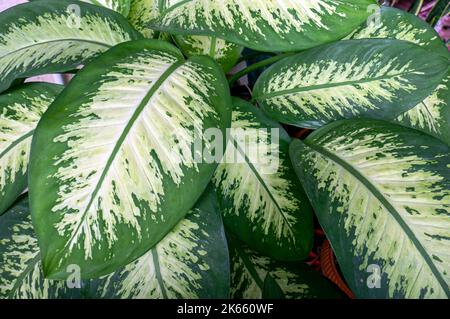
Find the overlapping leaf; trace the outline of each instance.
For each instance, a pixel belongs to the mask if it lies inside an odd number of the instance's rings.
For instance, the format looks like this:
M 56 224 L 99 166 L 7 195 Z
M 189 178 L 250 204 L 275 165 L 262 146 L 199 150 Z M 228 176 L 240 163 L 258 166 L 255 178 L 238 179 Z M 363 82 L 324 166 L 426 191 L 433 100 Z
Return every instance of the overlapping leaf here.
M 448 74 L 433 93 L 423 101 L 410 110 L 398 116 L 394 121 L 402 125 L 426 132 L 440 139 L 450 145 L 450 74 Z
M 450 55 L 447 48 L 434 29 L 428 24 L 417 17 L 404 11 L 389 7 L 382 7 L 379 13 L 367 24 L 363 26 L 352 35 L 352 38 L 389 38 L 407 41 L 414 43 L 433 53 L 439 54 L 448 59 Z M 450 144 L 450 108 L 448 104 L 450 100 L 449 83 L 449 76 L 448 74 L 438 86 L 433 93 L 414 107 L 398 116 L 394 121 L 406 126 L 421 130 L 441 139 L 448 144 Z
M 277 63 L 263 73 L 256 83 L 254 91 L 254 99 L 260 103 L 266 113 L 280 122 L 308 128 L 316 128 L 333 121 L 346 118 L 372 118 L 392 120 L 402 113 L 410 109 L 422 101 L 436 88 L 448 71 L 449 65 L 448 60 L 438 54 L 432 53 L 417 45 L 403 41 L 378 39 L 343 41 L 313 49 L 285 59 Z
M 22 197 L 10 210 L 0 217 L 0 299 L 38 299 L 80 297 L 80 290 L 75 288 L 70 289 L 64 281 L 57 282 L 44 279 L 39 253 L 39 246 L 33 228 L 29 211 L 27 197 Z
M 255 0 L 184 0 L 165 0 L 160 2 L 162 8 L 160 17 L 150 23 L 150 27 L 171 33 L 193 35 L 207 35 L 214 36 L 251 48 L 262 51 L 296 51 L 313 47 L 325 43 L 340 39 L 348 34 L 364 21 L 370 14 L 369 6 L 376 6 L 376 2 L 372 0 L 309 0 L 305 1 L 279 0 L 267 0 L 263 1 Z
M 171 298 L 229 298 L 229 280 L 230 274 L 228 248 L 219 211 L 217 207 L 217 200 L 213 192 L 208 191 L 200 200 L 194 209 L 160 242 L 150 251 L 135 261 L 109 276 L 93 281 L 90 296 L 105 298 L 148 298 L 152 299 Z
M 80 0 L 78 1 L 84 2 L 103 7 L 116 11 L 120 13 L 126 18 L 128 14 L 130 9 L 130 1 L 132 0 Z M 46 0 L 29 0 L 30 2 L 35 1 L 48 1 Z M 68 2 L 72 0 L 58 0 L 60 1 L 64 1 Z
M 87 61 L 96 55 L 119 43 L 139 38 L 141 37 L 120 14 L 100 7 L 76 1 L 47 0 L 19 5 L 0 13 L 0 23 L 2 27 L 0 31 L 0 92 L 8 88 L 15 79 L 50 73 L 68 71 Z M 70 5 L 80 8 L 79 13 L 70 10 Z
M 450 257 L 448 253 L 450 246 L 450 150 L 447 145 L 427 134 L 387 122 L 374 120 L 348 120 L 334 123 L 315 132 L 303 142 L 297 140 L 291 144 L 291 156 L 301 181 L 312 202 L 321 224 L 330 240 L 344 275 L 353 292 L 360 298 L 448 298 L 450 294 Z
M 170 44 L 154 40 L 141 40 L 118 45 L 84 68 L 72 81 L 52 105 L 39 124 L 34 136 L 30 166 L 30 198 L 36 230 L 42 250 L 44 271 L 50 278 L 64 278 L 68 264 L 80 264 L 83 278 L 106 275 L 135 260 L 155 245 L 179 222 L 199 198 L 211 178 L 218 163 L 209 163 L 196 156 L 194 145 L 198 139 L 202 140 L 204 132 L 210 128 L 223 130 L 230 125 L 231 102 L 225 77 L 217 64 L 208 57 L 198 57 L 185 61 L 181 53 Z M 203 139 L 203 155 L 211 151 L 211 144 L 209 140 Z
M 136 30 L 137 30 L 147 38 L 156 38 L 160 32 L 154 30 L 148 26 L 149 22 L 159 17 L 159 10 L 161 1 L 157 0 L 130 0 L 130 11 L 128 16 L 128 20 Z
M 377 12 L 350 36 L 351 39 L 368 39 L 372 38 L 389 39 L 396 39 L 411 42 L 421 46 L 431 52 L 439 54 L 448 59 L 449 54 L 447 49 L 439 35 L 430 25 L 416 16 L 405 11 L 390 7 L 382 6 Z
M 341 298 L 335 287 L 322 276 L 304 264 L 286 264 L 272 261 L 268 258 L 258 254 L 235 240 L 230 240 L 229 243 L 231 258 L 231 290 L 232 298 L 241 299 L 305 299 L 328 298 Z
M 35 84 L 27 84 L 9 91 L 0 96 L 0 215 L 7 210 L 10 206 L 25 189 L 27 186 L 27 170 L 32 137 L 35 128 L 42 115 L 50 104 L 59 93 L 63 87 L 57 85 L 33 83 Z
M 203 36 L 174 36 L 175 41 L 186 56 L 204 55 L 208 55 L 215 59 L 220 64 L 221 64 L 225 72 L 227 72 L 234 67 L 240 56 L 243 49 L 243 47 L 215 37 Z
M 284 260 L 297 260 L 306 257 L 311 249 L 313 233 L 311 207 L 296 177 L 289 159 L 289 149 L 290 137 L 279 124 L 265 117 L 260 110 L 247 102 L 239 99 L 233 99 L 234 109 L 232 115 L 232 129 L 223 162 L 219 166 L 215 174 L 214 183 L 219 197 L 225 225 L 237 236 L 253 248 L 273 258 Z

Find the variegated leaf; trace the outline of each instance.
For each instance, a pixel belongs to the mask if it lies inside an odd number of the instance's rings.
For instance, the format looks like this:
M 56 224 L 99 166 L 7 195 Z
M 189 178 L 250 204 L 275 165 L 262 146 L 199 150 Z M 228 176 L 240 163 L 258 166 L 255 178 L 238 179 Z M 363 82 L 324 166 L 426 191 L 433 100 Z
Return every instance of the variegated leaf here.
M 411 42 L 423 47 L 431 52 L 439 54 L 448 59 L 449 53 L 447 48 L 437 32 L 427 23 L 416 16 L 403 10 L 390 7 L 382 6 L 379 10 L 349 37 L 351 39 L 368 39 L 372 38 L 391 39 L 396 39 Z
M 235 240 L 231 239 L 229 243 L 231 259 L 231 290 L 232 298 L 237 299 L 271 299 L 275 298 L 290 299 L 340 298 L 340 295 L 334 286 L 326 279 L 303 263 L 292 264 L 276 262 L 253 251 L 246 246 Z
M 313 133 L 304 142 L 296 141 L 291 144 L 291 155 L 298 174 L 312 202 L 321 224 L 330 240 L 344 275 L 350 287 L 359 298 L 450 298 L 450 266 L 450 161 L 450 148 L 440 141 L 424 133 L 387 122 L 375 120 L 347 120 L 333 123 Z
M 80 289 L 70 289 L 64 281 L 57 282 L 44 279 L 40 259 L 38 242 L 35 235 L 28 206 L 28 201 L 27 197 L 23 197 L 0 218 L 0 299 L 37 299 L 60 298 L 79 297 Z
M 149 22 L 159 17 L 160 11 L 160 4 L 163 1 L 155 0 L 130 0 L 130 11 L 128 16 L 128 20 L 132 26 L 147 38 L 157 38 L 159 33 L 148 26 Z
M 389 38 L 407 41 L 414 43 L 421 46 L 428 51 L 439 54 L 448 59 L 450 56 L 448 49 L 435 30 L 427 23 L 415 16 L 402 10 L 389 7 L 382 7 L 379 13 L 367 24 L 363 26 L 350 37 L 355 38 Z M 450 109 L 448 104 L 450 100 L 449 83 L 450 76 L 447 75 L 431 95 L 411 109 L 399 115 L 394 121 L 406 126 L 421 130 L 441 139 L 448 144 L 450 144 Z
M 40 122 L 34 136 L 30 166 L 30 196 L 37 235 L 41 246 L 45 274 L 51 278 L 65 278 L 67 265 L 79 264 L 84 279 L 108 274 L 135 260 L 157 244 L 186 214 L 203 192 L 218 164 L 210 163 L 197 156 L 195 144 L 209 128 L 220 129 L 224 137 L 231 118 L 229 90 L 225 77 L 219 66 L 208 57 L 196 57 L 186 61 L 175 47 L 165 42 L 153 40 L 141 40 L 118 45 L 84 68 L 71 82 L 49 109 Z M 211 142 L 207 138 L 203 142 L 203 155 L 211 152 Z
M 233 99 L 234 109 L 232 113 L 232 130 L 226 153 L 215 174 L 214 182 L 219 198 L 225 225 L 240 239 L 255 249 L 273 258 L 283 260 L 298 260 L 307 256 L 311 249 L 313 239 L 312 210 L 292 167 L 289 157 L 289 149 L 290 137 L 279 124 L 269 119 L 258 109 L 249 103 L 239 99 Z
M 162 6 L 161 16 L 150 23 L 150 27 L 171 33 L 190 35 L 206 35 L 215 36 L 243 46 L 262 51 L 298 51 L 337 40 L 347 35 L 365 20 L 371 14 L 368 9 L 371 5 L 376 6 L 376 0 L 306 0 L 302 1 L 282 0 L 182 0 L 164 0 L 159 2 Z
M 398 116 L 394 121 L 402 125 L 426 132 L 440 139 L 450 145 L 450 74 L 448 74 L 434 92 L 428 97 L 426 99 L 410 110 Z
M 127 17 L 129 13 L 130 9 L 130 1 L 132 0 L 79 0 L 81 1 L 93 4 L 94 5 L 102 6 L 118 12 L 122 14 L 125 17 Z
M 342 41 L 306 51 L 292 57 L 288 57 L 277 63 L 263 73 L 255 85 L 253 98 L 260 103 L 264 111 L 273 118 L 281 122 L 301 127 L 316 128 L 333 121 L 348 118 L 371 118 L 391 120 L 415 106 L 428 96 L 442 80 L 449 68 L 448 59 L 409 42 L 387 39 L 363 39 Z
M 96 55 L 119 43 L 140 38 L 141 37 L 120 14 L 100 7 L 76 1 L 47 0 L 19 5 L 0 13 L 0 79 L 0 92 L 8 88 L 15 79 L 42 74 L 68 71 L 89 60 Z
M 230 271 L 228 249 L 223 227 L 214 192 L 207 191 L 199 201 L 194 209 L 161 241 L 152 249 L 143 256 L 113 274 L 95 281 L 91 286 L 93 292 L 90 296 L 105 298 L 129 298 L 133 299 L 142 298 L 156 299 L 167 298 L 229 298 L 229 281 Z
M 78 1 L 84 2 L 103 7 L 116 11 L 120 13 L 126 18 L 128 14 L 130 9 L 130 1 L 132 0 L 80 0 Z M 71 2 L 73 5 L 73 0 L 60 0 L 58 1 L 62 1 Z M 27 0 L 31 2 L 34 1 L 48 1 L 46 0 Z
M 0 215 L 6 211 L 11 205 L 27 187 L 27 170 L 32 137 L 35 128 L 42 115 L 53 100 L 60 93 L 62 86 L 47 84 L 33 83 L 12 89 L 0 96 Z
M 225 72 L 227 72 L 232 69 L 238 60 L 243 50 L 243 47 L 221 39 L 215 37 L 205 36 L 174 36 L 174 40 L 181 49 L 185 55 L 189 57 L 197 55 L 209 55 L 221 65 Z

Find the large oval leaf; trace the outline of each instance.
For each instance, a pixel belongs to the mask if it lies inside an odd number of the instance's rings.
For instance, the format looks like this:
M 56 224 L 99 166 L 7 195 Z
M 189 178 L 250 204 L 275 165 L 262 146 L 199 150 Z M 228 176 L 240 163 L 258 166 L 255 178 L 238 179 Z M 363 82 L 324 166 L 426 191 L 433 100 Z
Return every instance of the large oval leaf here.
M 28 201 L 27 197 L 23 197 L 0 218 L 0 299 L 38 299 L 80 297 L 80 289 L 74 288 L 69 288 L 64 281 L 55 282 L 44 279 L 39 253 L 39 246 L 34 232 L 28 205 Z
M 35 128 L 42 115 L 50 104 L 61 91 L 63 87 L 57 85 L 32 83 L 15 88 L 0 96 L 0 214 L 6 211 L 9 207 L 27 187 L 27 170 L 32 137 Z
M 423 47 L 431 52 L 439 54 L 448 59 L 449 53 L 447 48 L 437 32 L 427 23 L 416 16 L 403 10 L 390 7 L 382 6 L 378 11 L 350 36 L 351 39 L 367 39 L 371 38 L 396 39 L 411 42 Z
M 263 73 L 255 85 L 254 97 L 271 117 L 281 122 L 307 128 L 316 128 L 333 121 L 346 118 L 361 117 L 383 119 L 392 119 L 415 106 L 429 95 L 442 80 L 449 67 L 448 60 L 437 54 L 432 53 L 414 44 L 397 40 L 369 39 L 367 40 L 350 40 L 319 47 L 282 60 Z
M 201 36 L 173 36 L 174 40 L 181 49 L 185 55 L 189 57 L 197 55 L 207 55 L 215 59 L 223 68 L 226 73 L 234 67 L 240 56 L 243 50 L 243 47 L 221 39 L 215 37 Z
M 247 102 L 239 99 L 233 99 L 234 109 L 232 115 L 232 130 L 224 159 L 215 173 L 214 182 L 219 197 L 225 225 L 240 239 L 255 249 L 273 258 L 284 260 L 298 260 L 307 256 L 311 249 L 313 239 L 312 210 L 292 167 L 289 157 L 289 149 L 290 137 L 279 124 L 265 117 L 260 110 Z
M 91 285 L 91 296 L 105 298 L 148 298 L 152 299 L 169 298 L 229 298 L 229 280 L 230 276 L 228 248 L 218 207 L 215 192 L 207 191 L 192 210 L 188 214 L 171 232 L 152 249 L 137 260 L 111 275 L 94 281 Z
M 298 174 L 312 202 L 320 222 L 329 238 L 346 280 L 357 297 L 364 298 L 450 298 L 450 266 L 450 168 L 450 148 L 439 140 L 421 132 L 386 122 L 374 120 L 349 120 L 336 122 L 313 133 L 304 142 L 296 141 L 291 144 L 291 155 Z
M 50 107 L 38 125 L 33 140 L 30 168 L 30 198 L 35 226 L 42 250 L 44 272 L 51 278 L 65 277 L 65 267 L 69 264 L 80 264 L 83 278 L 105 275 L 114 271 L 141 256 L 163 238 L 184 216 L 200 196 L 211 178 L 218 163 L 209 163 L 196 156 L 194 144 L 210 128 L 225 130 L 230 124 L 231 102 L 225 77 L 217 64 L 208 57 L 198 57 L 185 61 L 181 53 L 170 44 L 154 40 L 141 40 L 118 45 L 84 68 Z M 204 140 L 204 155 L 210 151 L 211 143 Z
M 335 287 L 326 279 L 303 263 L 298 263 L 292 264 L 276 262 L 251 250 L 251 249 L 235 240 L 229 240 L 231 259 L 231 293 L 233 298 L 238 299 L 295 299 L 340 298 L 341 296 Z
M 0 31 L 0 92 L 8 88 L 15 79 L 42 74 L 68 71 L 87 61 L 96 55 L 119 43 L 139 38 L 141 37 L 120 14 L 100 7 L 76 1 L 67 2 L 56 0 L 49 0 L 22 4 L 0 13 L 0 23 L 2 27 Z M 75 6 L 80 9 L 79 15 L 72 13 L 70 5 Z
M 377 3 L 372 0 L 306 0 L 302 1 L 282 0 L 267 0 L 263 1 L 255 0 L 187 0 L 183 1 L 175 0 L 166 0 L 161 2 L 164 7 L 160 17 L 149 24 L 153 28 L 171 33 L 193 35 L 211 35 L 254 49 L 262 51 L 296 51 L 309 48 L 325 43 L 340 39 L 348 34 L 364 21 L 370 14 L 369 6 Z

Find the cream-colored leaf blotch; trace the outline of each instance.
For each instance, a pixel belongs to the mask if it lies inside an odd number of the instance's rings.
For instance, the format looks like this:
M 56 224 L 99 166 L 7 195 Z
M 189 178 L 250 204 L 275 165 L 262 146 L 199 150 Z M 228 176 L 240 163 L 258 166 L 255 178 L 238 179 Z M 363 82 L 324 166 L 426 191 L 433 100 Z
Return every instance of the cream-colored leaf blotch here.
M 420 130 L 430 134 L 442 140 L 450 146 L 450 89 L 449 85 L 450 77 L 448 75 L 430 96 L 413 108 L 397 117 L 394 121 L 400 124 Z
M 363 39 L 342 41 L 318 48 L 309 50 L 284 59 L 265 71 L 258 80 L 254 89 L 254 99 L 258 101 L 268 115 L 281 122 L 301 127 L 316 128 L 340 119 L 359 118 L 371 118 L 392 120 L 400 114 L 410 109 L 425 98 L 435 88 L 445 75 L 448 64 L 438 53 L 431 59 L 426 56 L 434 54 L 414 44 L 403 41 L 388 39 Z
M 0 96 L 0 214 L 9 207 L 12 203 L 22 192 L 26 188 L 27 171 L 32 137 L 36 126 L 42 115 L 61 89 L 59 86 L 47 84 L 26 84 Z
M 220 1 L 200 0 L 181 1 L 177 0 L 166 0 L 159 18 L 151 22 L 152 27 L 175 34 L 205 35 L 216 36 L 250 48 L 266 51 L 292 51 L 309 48 L 344 36 L 357 26 L 368 16 L 367 7 L 376 3 L 371 0 L 352 0 L 348 1 L 318 0 L 295 1 L 291 0 L 268 0 L 264 1 L 254 0 L 224 0 Z M 316 37 L 310 36 L 313 32 L 319 35 Z M 334 27 L 342 27 L 338 30 Z
M 202 281 L 205 272 L 209 271 L 214 266 L 205 261 L 205 257 L 208 253 L 209 235 L 198 221 L 202 213 L 199 209 L 193 211 L 170 232 L 158 245 L 136 261 L 126 266 L 112 275 L 101 279 L 101 289 L 97 293 L 102 297 L 119 297 L 125 299 L 168 299 L 182 298 L 193 299 L 200 298 L 198 291 L 202 289 Z
M 77 15 L 71 14 L 70 7 L 60 1 L 48 0 L 50 1 L 38 1 L 17 6 L 3 13 L 1 17 L 2 29 L 0 33 L 0 88 L 7 87 L 12 80 L 20 76 L 39 75 L 43 67 L 46 72 L 64 71 L 72 69 L 100 53 L 117 44 L 128 41 L 137 39 L 141 36 L 132 29 L 123 17 L 116 13 L 92 6 L 79 8 L 81 3 L 76 6 L 84 13 Z M 102 9 L 103 14 L 99 14 Z
M 41 265 L 38 242 L 34 233 L 32 223 L 25 200 L 21 200 L 18 204 L 9 210 L 5 215 L 0 217 L 0 299 L 46 299 L 59 297 L 67 292 L 66 282 L 52 282 L 44 278 Z
M 154 0 L 130 0 L 130 11 L 128 17 L 128 21 L 132 24 L 134 28 L 140 32 L 147 38 L 155 38 L 158 32 L 149 27 L 148 28 L 148 23 L 154 19 L 158 18 L 160 14 L 159 7 L 159 3 L 162 1 Z
M 295 237 L 292 231 L 292 224 L 296 223 L 299 216 L 290 214 L 290 212 L 296 212 L 300 206 L 299 199 L 291 192 L 294 187 L 291 181 L 285 178 L 283 174 L 287 169 L 284 162 L 279 164 L 280 156 L 279 141 L 273 142 L 269 129 L 262 129 L 260 123 L 249 121 L 248 114 L 237 111 L 233 111 L 232 127 L 237 130 L 232 132 L 230 138 L 224 158 L 226 162 L 219 165 L 215 175 L 214 181 L 217 187 L 221 189 L 222 195 L 230 197 L 234 206 L 223 212 L 225 214 L 245 214 L 251 223 L 260 224 L 261 230 L 265 235 L 272 235 L 278 240 L 285 238 L 290 238 L 295 241 Z M 234 153 L 246 158 L 242 163 L 233 163 Z M 241 134 L 240 128 L 248 133 Z M 274 173 L 273 167 L 278 168 Z M 265 156 L 264 160 L 259 156 Z
M 169 176 L 176 185 L 180 184 L 184 175 L 183 170 L 188 167 L 196 169 L 197 165 L 190 150 L 196 136 L 202 136 L 202 119 L 209 115 L 218 116 L 212 106 L 207 104 L 202 94 L 209 91 L 209 76 L 197 67 L 195 63 L 187 62 L 173 69 L 165 81 L 161 83 L 130 127 L 128 134 L 124 136 L 140 104 L 162 75 L 180 61 L 170 54 L 143 52 L 134 56 L 132 61 L 119 63 L 117 67 L 127 72 L 112 72 L 106 75 L 104 84 L 99 87 L 92 102 L 82 106 L 74 116 L 81 119 L 64 127 L 65 133 L 56 138 L 54 142 L 67 143 L 68 148 L 61 157 L 53 163 L 60 168 L 54 177 L 61 181 L 59 202 L 53 208 L 54 212 L 66 212 L 60 222 L 55 225 L 60 235 L 71 237 L 68 247 L 69 252 L 77 245 L 83 244 L 86 258 L 92 258 L 92 248 L 98 242 L 106 239 L 110 248 L 117 239 L 114 226 L 119 223 L 127 224 L 140 236 L 141 230 L 138 219 L 143 217 L 143 212 L 135 198 L 146 203 L 150 209 L 150 218 L 156 221 L 164 222 L 164 216 L 158 213 L 158 208 L 164 195 L 163 174 Z M 153 153 L 159 164 L 148 161 L 147 153 Z M 194 103 L 186 104 L 186 99 L 193 99 Z M 115 146 L 121 143 L 120 147 L 114 155 Z M 74 170 L 73 166 L 80 168 Z
M 352 124 L 344 125 L 307 140 L 306 145 L 296 153 L 304 167 L 300 176 L 314 180 L 319 193 L 326 194 L 330 201 L 330 206 L 318 203 L 316 209 L 322 224 L 333 240 L 348 241 L 347 252 L 338 251 L 337 255 L 345 265 L 356 257 L 359 263 L 343 271 L 347 272 L 358 271 L 365 273 L 370 265 L 376 264 L 383 273 L 382 284 L 387 297 L 402 296 L 408 298 L 444 298 L 449 296 L 450 275 L 448 271 L 450 259 L 446 249 L 450 244 L 450 219 L 449 154 L 442 143 L 418 132 L 383 122 L 363 122 L 358 125 L 356 121 Z M 357 292 L 366 291 L 365 285 L 357 288 Z

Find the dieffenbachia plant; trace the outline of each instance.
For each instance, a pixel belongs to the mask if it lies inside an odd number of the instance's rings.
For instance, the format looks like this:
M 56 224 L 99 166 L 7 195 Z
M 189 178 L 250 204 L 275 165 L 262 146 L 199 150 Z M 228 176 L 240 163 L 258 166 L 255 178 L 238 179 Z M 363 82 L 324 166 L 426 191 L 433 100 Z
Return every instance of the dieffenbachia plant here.
M 265 1 L 241 0 L 35 0 L 0 12 L 0 256 L 0 298 L 342 298 L 340 291 L 306 263 L 314 244 L 314 213 L 332 246 L 343 276 L 357 298 L 450 298 L 450 165 L 449 52 L 433 28 L 410 13 L 377 5 L 376 0 L 269 0 Z M 63 86 L 45 83 L 24 83 L 27 78 L 51 73 L 76 75 Z M 248 74 L 258 78 L 255 84 L 243 78 Z

